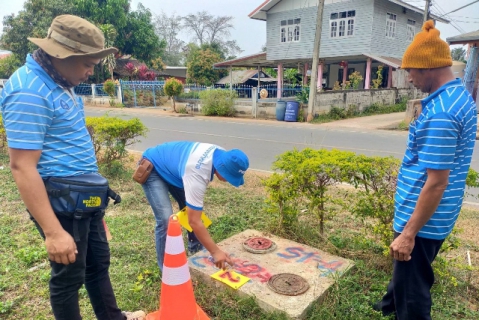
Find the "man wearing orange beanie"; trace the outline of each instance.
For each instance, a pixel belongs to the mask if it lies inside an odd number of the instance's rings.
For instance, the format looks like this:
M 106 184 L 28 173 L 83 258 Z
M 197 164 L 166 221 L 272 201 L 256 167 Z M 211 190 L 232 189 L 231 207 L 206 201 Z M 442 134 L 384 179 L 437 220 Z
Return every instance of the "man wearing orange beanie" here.
M 382 300 L 374 305 L 374 309 L 382 312 L 385 316 L 395 314 L 397 319 L 403 320 L 410 319 L 418 320 L 431 318 L 431 307 L 432 303 L 430 290 L 434 282 L 434 274 L 431 266 L 445 239 L 451 232 L 461 209 L 465 188 L 465 181 L 470 165 L 475 142 L 477 127 L 477 110 L 474 101 L 462 84 L 460 79 L 455 79 L 451 70 L 452 60 L 448 44 L 440 39 L 440 32 L 435 27 L 433 21 L 427 21 L 404 53 L 401 67 L 409 72 L 409 82 L 430 96 L 422 100 L 422 111 L 414 117 L 410 125 L 406 152 L 399 172 L 395 199 L 394 232 L 394 240 L 390 246 L 390 254 L 394 258 L 392 279 Z

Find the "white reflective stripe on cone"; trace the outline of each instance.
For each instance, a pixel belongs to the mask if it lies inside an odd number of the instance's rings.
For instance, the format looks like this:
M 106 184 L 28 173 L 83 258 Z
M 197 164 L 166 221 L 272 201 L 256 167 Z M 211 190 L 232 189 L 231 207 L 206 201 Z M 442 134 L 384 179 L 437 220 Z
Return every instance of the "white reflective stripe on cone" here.
M 180 234 L 179 236 L 167 236 L 165 247 L 165 252 L 166 254 L 175 255 L 185 252 L 184 241 L 183 243 L 183 238 Z
M 189 281 L 190 281 L 190 276 L 188 264 L 184 264 L 186 265 L 176 268 L 171 268 L 164 266 L 163 265 L 162 278 L 162 282 L 167 285 L 174 286 L 181 285 Z

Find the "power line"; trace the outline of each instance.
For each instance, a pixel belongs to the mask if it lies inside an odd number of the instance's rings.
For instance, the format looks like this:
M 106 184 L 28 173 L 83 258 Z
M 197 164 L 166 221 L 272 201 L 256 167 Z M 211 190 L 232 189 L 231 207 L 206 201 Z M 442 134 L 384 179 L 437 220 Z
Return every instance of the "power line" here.
M 445 10 L 441 7 L 437 1 L 435 1 L 434 4 L 435 7 L 437 7 L 437 11 L 439 12 L 438 16 L 442 13 L 442 17 L 445 17 L 450 20 L 450 25 L 455 28 L 458 32 L 463 33 L 465 33 L 464 29 L 457 24 L 453 19 L 446 14 L 445 15 Z
M 479 0 L 475 0 L 477 1 L 474 1 L 468 4 L 454 10 L 443 15 L 444 16 L 454 12 L 458 11 L 471 5 L 475 3 L 479 2 Z
M 451 16 L 449 17 L 458 18 L 473 19 L 479 20 L 479 17 L 471 17 L 463 16 L 459 16 L 453 15 L 455 16 Z

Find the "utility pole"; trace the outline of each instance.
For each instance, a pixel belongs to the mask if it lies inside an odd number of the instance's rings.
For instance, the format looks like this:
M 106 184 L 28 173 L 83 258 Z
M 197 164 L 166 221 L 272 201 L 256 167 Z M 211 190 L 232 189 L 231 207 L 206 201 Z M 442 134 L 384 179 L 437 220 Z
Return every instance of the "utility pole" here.
M 316 26 L 314 45 L 313 52 L 313 62 L 310 83 L 310 89 L 308 103 L 308 112 L 307 121 L 309 122 L 313 120 L 313 109 L 315 104 L 317 93 L 318 68 L 319 60 L 320 46 L 320 42 L 322 30 L 322 19 L 324 4 L 325 0 L 319 0 L 318 3 Z
M 429 20 L 430 8 L 431 4 L 431 0 L 426 0 L 426 6 L 425 4 L 424 14 L 423 23 L 424 23 Z

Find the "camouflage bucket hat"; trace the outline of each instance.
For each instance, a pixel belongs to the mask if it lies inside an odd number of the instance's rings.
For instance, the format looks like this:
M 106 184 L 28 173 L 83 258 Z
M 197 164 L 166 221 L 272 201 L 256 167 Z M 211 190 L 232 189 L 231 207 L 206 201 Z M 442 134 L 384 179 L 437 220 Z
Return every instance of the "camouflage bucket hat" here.
M 73 56 L 86 56 L 98 58 L 103 58 L 118 51 L 115 47 L 104 48 L 104 36 L 101 30 L 91 23 L 84 19 L 73 15 L 60 15 L 53 20 L 48 32 L 47 37 L 43 39 L 37 38 L 28 38 L 28 40 L 35 44 L 46 52 L 50 56 L 60 59 L 64 59 Z

